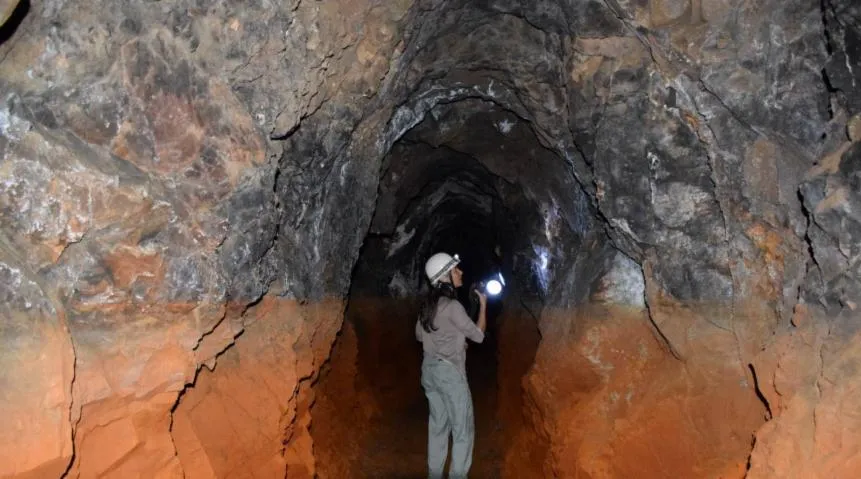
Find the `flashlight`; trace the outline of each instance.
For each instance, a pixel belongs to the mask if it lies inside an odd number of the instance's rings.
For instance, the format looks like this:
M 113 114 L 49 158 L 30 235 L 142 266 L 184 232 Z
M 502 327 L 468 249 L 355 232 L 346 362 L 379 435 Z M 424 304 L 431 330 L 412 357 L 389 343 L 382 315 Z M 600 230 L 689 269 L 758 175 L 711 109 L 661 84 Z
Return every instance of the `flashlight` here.
M 499 295 L 502 291 L 505 284 L 504 279 L 500 273 L 495 277 L 484 282 L 484 289 L 488 296 L 495 296 Z
M 497 279 L 493 279 L 486 282 L 485 289 L 486 293 L 490 296 L 495 296 L 501 293 L 502 289 L 502 285 Z

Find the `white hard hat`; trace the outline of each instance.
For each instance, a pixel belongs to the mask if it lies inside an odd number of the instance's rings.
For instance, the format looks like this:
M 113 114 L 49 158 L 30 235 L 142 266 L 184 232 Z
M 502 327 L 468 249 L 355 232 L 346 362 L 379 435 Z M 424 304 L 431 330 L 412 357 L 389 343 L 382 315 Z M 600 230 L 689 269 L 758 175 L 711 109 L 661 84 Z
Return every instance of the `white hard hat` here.
M 425 264 L 425 272 L 432 285 L 436 285 L 446 274 L 460 262 L 459 256 L 456 254 L 452 256 L 446 253 L 437 253 L 430 257 Z

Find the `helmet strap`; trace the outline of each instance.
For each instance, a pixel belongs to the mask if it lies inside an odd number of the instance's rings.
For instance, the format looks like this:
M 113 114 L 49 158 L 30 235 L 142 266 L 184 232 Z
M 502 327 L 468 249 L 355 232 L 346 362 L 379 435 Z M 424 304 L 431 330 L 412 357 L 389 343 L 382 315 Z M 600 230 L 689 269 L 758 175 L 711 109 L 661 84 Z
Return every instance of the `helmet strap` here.
M 441 281 L 437 283 L 436 282 L 435 289 L 444 290 L 448 291 L 449 293 L 453 293 L 455 290 L 453 283 L 449 282 L 443 282 Z

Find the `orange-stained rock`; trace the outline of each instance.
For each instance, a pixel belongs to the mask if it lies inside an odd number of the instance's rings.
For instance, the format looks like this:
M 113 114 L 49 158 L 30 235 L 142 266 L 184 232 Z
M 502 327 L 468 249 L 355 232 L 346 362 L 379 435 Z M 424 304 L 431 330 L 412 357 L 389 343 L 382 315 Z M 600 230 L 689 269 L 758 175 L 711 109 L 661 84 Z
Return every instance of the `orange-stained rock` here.
M 108 253 L 104 260 L 115 286 L 123 289 L 128 288 L 134 283 L 139 280 L 157 284 L 164 281 L 164 265 L 161 257 L 154 253 L 142 251 L 138 248 L 132 248 L 123 244 Z
M 147 397 L 113 397 L 83 406 L 76 430 L 76 458 L 69 473 L 74 477 L 181 477 L 170 436 L 166 433 L 170 423 L 170 409 L 175 402 L 178 392 L 159 392 Z
M 763 394 L 768 400 L 774 417 L 758 430 L 747 477 L 759 479 L 778 477 L 791 479 L 814 478 L 854 478 L 861 469 L 861 401 L 858 391 L 861 387 L 861 377 L 858 372 L 861 361 L 861 335 L 856 333 L 848 337 L 831 332 L 822 318 L 811 317 L 806 307 L 802 306 L 795 311 L 798 327 L 785 333 L 761 353 L 755 364 Z M 848 321 L 858 321 L 856 316 Z
M 280 477 L 285 471 L 314 473 L 309 411 L 314 400 L 311 385 L 328 353 L 342 318 L 343 304 L 339 299 L 308 305 L 268 296 L 237 318 L 243 308 L 220 309 L 223 318 L 214 323 L 210 333 L 204 334 L 192 325 L 212 323 L 203 316 L 195 321 L 177 321 L 190 313 L 162 313 L 157 322 L 143 314 L 111 332 L 91 331 L 111 341 L 96 341 L 96 336 L 78 344 L 75 389 L 75 459 L 70 470 L 71 477 L 222 477 L 249 472 L 264 477 Z
M 159 324 L 150 317 L 137 317 L 112 332 L 95 330 L 89 334 L 101 336 L 101 341 L 88 340 L 76 343 L 77 364 L 74 387 L 75 405 L 75 458 L 70 470 L 71 477 L 181 477 L 182 473 L 169 432 L 171 420 L 170 412 L 185 384 L 191 380 L 197 367 L 191 349 L 194 337 L 200 334 L 189 323 L 177 322 L 170 326 L 152 327 Z M 164 315 L 161 320 L 169 319 Z
M 290 477 L 312 477 L 315 471 L 311 437 L 308 431 L 313 392 L 310 388 L 330 350 L 342 318 L 343 304 L 340 300 L 301 304 L 295 301 L 267 296 L 244 314 L 245 328 L 232 347 L 219 356 L 213 370 L 202 368 L 193 385 L 184 392 L 173 415 L 174 420 L 171 434 L 185 475 L 190 478 L 229 477 L 240 475 L 259 477 L 280 477 L 286 470 Z
M 539 434 L 525 434 L 523 430 L 531 425 L 527 420 L 530 410 L 529 398 L 524 393 L 525 378 L 534 363 L 535 357 L 541 338 L 536 321 L 531 312 L 524 305 L 517 309 L 508 303 L 498 320 L 499 325 L 496 331 L 498 338 L 496 355 L 498 364 L 497 378 L 499 402 L 497 414 L 497 419 L 504 427 L 500 439 L 500 447 L 504 454 L 502 470 L 505 474 L 523 477 L 538 476 L 545 459 L 544 455 L 547 450 L 547 436 Z
M 685 361 L 675 359 L 655 336 L 644 311 L 598 306 L 577 311 L 547 311 L 542 316 L 542 341 L 526 383 L 527 410 L 533 431 L 525 430 L 515 444 L 545 441 L 548 446 L 543 464 L 522 464 L 524 459 L 515 449 L 509 449 L 505 472 L 508 477 L 525 477 L 526 471 L 539 468 L 558 477 L 618 478 L 623 477 L 715 477 L 719 474 L 735 474 L 723 477 L 742 477 L 754 430 L 764 421 L 764 408 L 743 365 L 739 363 L 737 350 L 731 334 L 714 326 L 710 329 L 696 325 L 697 318 L 666 318 L 691 323 L 683 329 L 697 332 L 685 345 Z
M 314 452 L 317 465 L 317 472 L 322 479 L 350 477 L 361 454 L 361 447 L 369 431 L 364 425 L 370 423 L 372 417 L 383 412 L 376 409 L 377 404 L 362 386 L 357 362 L 358 348 L 356 330 L 348 315 L 336 341 L 328 364 L 321 373 L 321 378 L 316 388 L 317 399 L 313 411 L 313 424 L 312 435 L 315 445 Z M 352 311 L 352 304 L 347 310 Z
M 0 353 L 0 364 L 4 365 L 0 373 L 0 477 L 15 477 L 32 478 L 59 477 L 72 459 L 71 384 L 73 374 L 74 354 L 68 333 L 60 327 L 48 327 L 41 325 L 28 331 L 30 337 L 20 337 L 5 343 Z M 38 325 L 39 320 L 32 317 L 4 316 L 4 321 L 14 322 L 25 320 L 25 324 Z

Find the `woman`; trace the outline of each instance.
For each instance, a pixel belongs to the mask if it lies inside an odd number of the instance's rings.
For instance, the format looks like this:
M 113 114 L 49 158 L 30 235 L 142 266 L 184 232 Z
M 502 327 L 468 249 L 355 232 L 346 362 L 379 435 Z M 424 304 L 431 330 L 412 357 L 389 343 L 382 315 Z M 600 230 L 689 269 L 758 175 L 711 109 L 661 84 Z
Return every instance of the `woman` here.
M 458 268 L 459 258 L 445 253 L 437 253 L 426 262 L 425 271 L 431 285 L 431 291 L 421 310 L 415 327 L 417 340 L 423 343 L 422 384 L 429 402 L 428 455 L 429 478 L 441 478 L 447 457 L 449 433 L 453 439 L 449 478 L 466 478 L 472 460 L 474 429 L 473 405 L 466 376 L 466 337 L 477 343 L 483 342 L 486 325 L 486 296 L 477 290 L 480 305 L 477 324 L 472 321 L 457 298 L 456 289 L 462 285 L 462 271 Z

